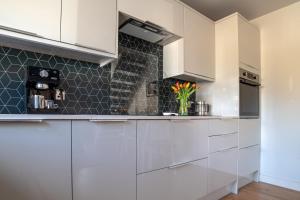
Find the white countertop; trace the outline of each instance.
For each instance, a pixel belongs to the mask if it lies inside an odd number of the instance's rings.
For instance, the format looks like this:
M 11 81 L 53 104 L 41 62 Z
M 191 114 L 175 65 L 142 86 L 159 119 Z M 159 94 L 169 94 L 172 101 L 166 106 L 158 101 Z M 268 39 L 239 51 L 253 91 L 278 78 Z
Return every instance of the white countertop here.
M 191 120 L 212 119 L 222 119 L 226 118 L 230 119 L 235 118 L 237 119 L 239 117 L 233 117 L 211 116 L 143 116 L 135 115 L 137 116 L 131 115 L 70 115 L 54 114 L 50 115 L 46 114 L 40 115 L 42 114 L 0 114 L 0 121 L 20 121 L 41 120 L 109 120 L 162 120 Z

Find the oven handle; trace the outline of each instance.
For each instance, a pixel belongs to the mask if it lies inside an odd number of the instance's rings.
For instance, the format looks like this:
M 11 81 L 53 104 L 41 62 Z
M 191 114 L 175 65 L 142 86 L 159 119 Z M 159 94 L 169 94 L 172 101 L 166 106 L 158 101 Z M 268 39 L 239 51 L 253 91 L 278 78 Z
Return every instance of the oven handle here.
M 261 86 L 261 84 L 256 82 L 247 80 L 242 78 L 240 78 L 240 83 L 243 84 L 249 85 L 252 86 Z

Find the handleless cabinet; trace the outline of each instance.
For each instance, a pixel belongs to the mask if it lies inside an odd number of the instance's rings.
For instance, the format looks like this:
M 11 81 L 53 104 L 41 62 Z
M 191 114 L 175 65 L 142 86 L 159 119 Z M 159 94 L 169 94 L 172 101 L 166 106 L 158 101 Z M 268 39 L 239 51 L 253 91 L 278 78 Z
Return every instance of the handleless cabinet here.
M 259 145 L 261 140 L 261 132 L 260 127 L 261 129 L 261 123 L 260 119 L 240 119 L 239 122 L 239 148 L 243 148 L 256 145 Z
M 19 33 L 32 36 L 45 38 L 58 41 L 60 40 L 60 28 L 61 6 L 61 0 L 28 0 L 24 1 L 14 0 L 1 0 L 0 13 L 0 29 L 2 29 Z
M 208 120 L 145 120 L 137 121 L 137 155 L 138 173 L 142 173 L 160 169 L 205 158 L 208 156 Z
M 107 52 L 107 53 L 116 54 L 117 50 L 117 1 L 115 0 L 62 0 L 62 7 L 61 30 L 61 41 L 67 43 L 78 46 L 98 51 Z
M 139 174 L 137 177 L 137 200 L 199 200 L 207 194 L 207 159 L 200 160 L 180 165 L 154 171 L 147 173 Z
M 71 169 L 71 121 L 55 121 L 45 121 L 41 122 L 37 121 L 15 122 L 0 122 L 0 198 L 4 200 L 40 200 L 44 199 L 53 200 L 72 200 Z
M 147 21 L 155 24 L 162 27 L 171 32 L 179 36 L 183 36 L 183 8 L 182 4 L 174 0 L 153 0 L 149 1 L 133 0 L 118 0 L 118 9 L 123 13 L 143 21 Z
M 72 155 L 73 177 L 73 200 L 93 200 L 97 199 L 114 200 L 122 199 L 123 200 L 132 200 L 136 199 L 136 121 L 98 121 L 73 121 L 72 126 Z
M 229 149 L 210 154 L 209 156 L 208 163 L 209 174 L 208 179 L 208 191 L 211 192 L 215 191 L 236 181 L 237 180 L 238 154 L 238 148 L 233 148 Z
M 168 45 L 164 46 L 164 78 L 176 77 L 182 79 L 195 81 L 196 80 L 202 79 L 211 81 L 215 79 L 215 33 L 215 28 L 214 22 L 209 19 L 191 8 L 187 6 L 184 6 L 184 37 L 181 39 Z
M 245 148 L 239 149 L 238 170 L 239 180 L 239 187 L 245 186 L 244 185 L 256 180 L 257 178 L 258 173 L 260 169 L 260 145 L 256 145 L 254 146 L 247 147 Z
M 259 29 L 241 17 L 239 17 L 238 22 L 238 29 L 239 35 L 238 34 L 239 47 L 239 56 L 240 62 L 258 70 L 260 70 L 261 63 L 260 56 L 260 34 Z

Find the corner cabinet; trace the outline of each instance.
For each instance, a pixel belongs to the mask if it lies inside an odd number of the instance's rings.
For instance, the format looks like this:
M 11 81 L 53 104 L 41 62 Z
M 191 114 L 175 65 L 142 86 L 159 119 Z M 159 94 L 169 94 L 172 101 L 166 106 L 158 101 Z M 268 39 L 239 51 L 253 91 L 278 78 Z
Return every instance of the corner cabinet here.
M 7 200 L 41 200 L 45 199 L 52 200 L 72 200 L 71 169 L 71 121 L 65 120 L 55 121 L 35 121 L 25 120 L 27 121 L 5 122 L 0 122 L 0 172 L 1 176 L 0 183 L 0 199 Z
M 110 121 L 97 120 L 93 121 L 73 121 L 72 126 L 72 155 L 73 177 L 73 200 L 93 200 L 97 199 L 114 200 L 132 200 L 136 199 L 136 121 Z
M 58 41 L 60 40 L 60 28 L 61 6 L 61 0 L 28 0 L 24 1 L 14 0 L 1 0 L 0 13 L 0 29 L 2 29 L 19 33 L 36 37 L 44 38 L 53 40 Z
M 98 51 L 102 51 L 114 54 L 116 54 L 117 50 L 117 1 L 115 0 L 62 0 L 62 7 L 61 30 L 61 41 L 67 43 L 86 48 L 91 49 Z
M 214 22 L 191 8 L 184 6 L 184 38 L 179 40 L 164 47 L 164 78 L 176 77 L 176 78 L 188 80 L 207 80 L 211 81 L 215 79 L 215 38 L 214 34 L 215 34 Z
M 145 1 L 137 0 L 118 0 L 118 7 L 119 11 L 130 16 L 138 19 L 143 21 L 147 21 L 162 27 L 176 35 L 182 37 L 183 35 L 183 5 L 175 0 L 149 0 Z

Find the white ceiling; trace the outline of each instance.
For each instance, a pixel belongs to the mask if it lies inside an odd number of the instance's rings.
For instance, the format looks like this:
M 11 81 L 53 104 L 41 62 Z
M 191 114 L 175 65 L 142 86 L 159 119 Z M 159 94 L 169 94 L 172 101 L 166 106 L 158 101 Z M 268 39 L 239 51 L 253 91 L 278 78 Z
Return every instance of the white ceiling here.
M 180 0 L 189 5 L 203 14 L 210 18 L 214 20 L 218 20 L 235 12 L 238 12 L 248 19 L 251 20 L 258 17 L 281 8 L 289 5 L 295 2 L 297 2 L 300 0 Z

